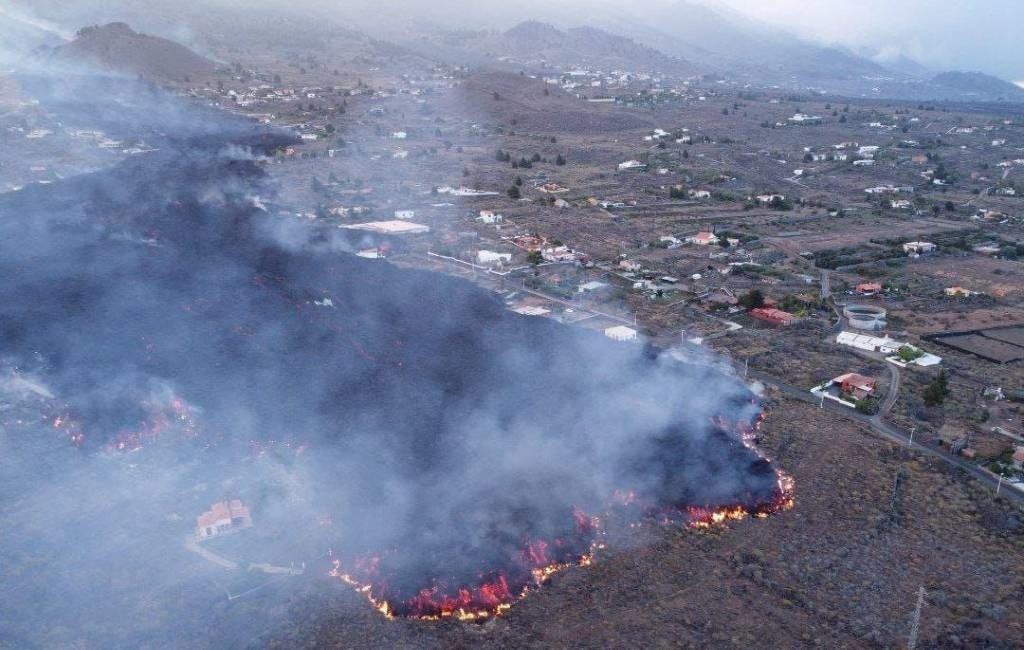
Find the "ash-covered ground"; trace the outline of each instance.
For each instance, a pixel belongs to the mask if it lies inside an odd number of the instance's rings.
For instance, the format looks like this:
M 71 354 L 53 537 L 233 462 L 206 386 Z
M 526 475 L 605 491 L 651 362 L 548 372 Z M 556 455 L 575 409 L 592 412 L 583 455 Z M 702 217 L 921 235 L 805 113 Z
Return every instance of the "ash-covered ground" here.
M 712 420 L 749 423 L 758 413 L 748 388 L 709 366 L 686 366 L 647 349 L 507 311 L 500 300 L 468 283 L 349 255 L 343 237 L 276 216 L 264 168 L 289 137 L 189 107 L 132 81 L 27 79 L 25 84 L 55 112 L 116 128 L 158 149 L 103 171 L 0 196 L 0 349 L 4 366 L 2 452 L 4 503 L 0 511 L 4 565 L 0 610 L 13 616 L 0 639 L 18 646 L 164 643 L 211 638 L 196 622 L 185 634 L 165 604 L 169 598 L 201 607 L 206 598 L 222 598 L 204 576 L 177 568 L 195 559 L 165 552 L 191 532 L 193 517 L 214 499 L 232 496 L 252 504 L 256 521 L 275 522 L 274 554 L 291 545 L 314 572 L 319 552 L 347 560 L 382 555 L 381 579 L 397 601 L 431 585 L 468 586 L 495 572 L 513 572 L 526 544 L 537 539 L 553 544 L 577 533 L 572 512 L 598 513 L 618 490 L 660 506 L 711 506 L 766 503 L 776 496 L 777 478 L 767 463 Z M 244 626 L 238 607 L 229 615 L 213 606 L 196 619 L 213 627 L 225 616 Z M 138 614 L 115 622 L 119 610 Z

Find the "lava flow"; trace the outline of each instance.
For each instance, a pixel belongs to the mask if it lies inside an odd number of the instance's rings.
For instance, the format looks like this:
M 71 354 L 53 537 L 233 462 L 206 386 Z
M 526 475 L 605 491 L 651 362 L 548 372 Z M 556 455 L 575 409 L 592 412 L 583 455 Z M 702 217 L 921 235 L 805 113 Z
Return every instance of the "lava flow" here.
M 339 579 L 367 598 L 376 610 L 388 618 L 403 617 L 427 620 L 450 618 L 467 621 L 477 621 L 501 614 L 555 574 L 572 566 L 589 566 L 597 549 L 604 547 L 596 541 L 600 533 L 600 520 L 576 509 L 572 514 L 572 531 L 565 536 L 550 541 L 531 539 L 524 541 L 519 549 L 508 553 L 506 565 L 500 569 L 481 571 L 472 576 L 451 576 L 445 579 L 435 578 L 426 587 L 409 587 L 413 582 L 396 573 L 391 565 L 396 558 L 388 555 L 356 559 L 350 569 L 344 569 L 340 559 L 334 558 L 330 575 Z
M 393 557 L 382 555 L 358 558 L 347 569 L 340 558 L 333 558 L 330 574 L 362 594 L 378 612 L 388 618 L 402 617 L 423 620 L 457 619 L 464 621 L 482 621 L 501 614 L 557 573 L 574 566 L 588 566 L 593 563 L 596 552 L 603 548 L 601 518 L 588 516 L 577 508 L 573 512 L 572 534 L 549 541 L 528 538 L 517 551 L 505 554 L 507 560 L 501 568 L 481 571 L 473 577 L 423 578 L 423 583 L 430 586 L 410 587 L 416 581 L 400 574 L 401 569 L 392 566 Z M 741 501 L 727 505 L 663 505 L 649 495 L 639 495 L 634 491 L 615 490 L 606 509 L 632 516 L 661 516 L 667 523 L 677 522 L 694 529 L 709 529 L 751 517 L 762 518 L 793 507 L 794 480 L 779 469 L 774 469 L 775 488 L 759 496 L 748 493 Z M 714 424 L 720 432 L 734 431 L 745 449 L 756 454 L 762 466 L 769 461 L 756 446 L 757 432 L 764 417 L 762 413 L 752 422 L 731 424 L 717 417 Z

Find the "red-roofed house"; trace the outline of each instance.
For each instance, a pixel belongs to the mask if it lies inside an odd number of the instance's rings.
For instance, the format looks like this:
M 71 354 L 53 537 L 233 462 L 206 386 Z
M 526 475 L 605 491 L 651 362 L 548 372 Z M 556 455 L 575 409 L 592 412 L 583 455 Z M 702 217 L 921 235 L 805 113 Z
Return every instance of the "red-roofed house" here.
M 848 373 L 835 378 L 833 382 L 841 387 L 841 390 L 845 393 L 851 394 L 858 399 L 865 399 L 873 394 L 876 384 L 876 379 L 860 375 L 856 373 Z
M 253 526 L 249 509 L 243 505 L 239 499 L 229 501 L 224 501 L 213 504 L 210 510 L 197 517 L 197 525 L 195 531 L 195 539 L 200 540 L 207 539 Z
M 714 233 L 703 231 L 694 235 L 688 236 L 684 239 L 688 243 L 699 245 L 705 245 L 703 246 L 718 244 L 719 238 Z
M 754 318 L 771 324 L 788 326 L 797 320 L 796 316 L 787 312 L 774 308 L 756 308 L 751 310 L 750 314 Z
M 871 294 L 880 293 L 882 290 L 882 284 L 875 282 L 868 282 L 856 285 L 856 292 L 863 294 Z

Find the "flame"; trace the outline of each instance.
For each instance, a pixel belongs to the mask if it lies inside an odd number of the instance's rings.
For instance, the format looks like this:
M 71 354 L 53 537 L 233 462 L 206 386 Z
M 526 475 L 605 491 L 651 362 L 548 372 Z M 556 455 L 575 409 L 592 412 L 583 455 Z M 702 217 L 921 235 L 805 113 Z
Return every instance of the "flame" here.
M 403 617 L 426 621 L 448 619 L 464 621 L 479 621 L 499 616 L 510 609 L 513 604 L 527 597 L 532 590 L 547 581 L 554 575 L 575 566 L 590 567 L 597 551 L 604 548 L 604 544 L 591 543 L 589 550 L 572 561 L 556 563 L 547 559 L 548 543 L 541 540 L 531 540 L 525 545 L 520 559 L 527 564 L 536 563 L 528 572 L 532 580 L 517 589 L 510 585 L 508 577 L 503 573 L 499 573 L 474 587 L 461 586 L 450 593 L 441 585 L 423 588 L 414 596 L 400 603 L 392 604 L 385 595 L 386 585 L 376 585 L 374 581 L 382 558 L 375 557 L 358 560 L 354 563 L 355 572 L 368 577 L 362 580 L 344 569 L 339 559 L 334 557 L 329 575 L 338 579 L 366 598 L 373 608 L 389 619 L 398 617 L 399 607 Z
M 388 582 L 380 577 L 381 558 L 377 556 L 355 560 L 352 571 L 345 571 L 339 559 L 334 559 L 329 573 L 363 595 L 374 608 L 387 618 L 405 617 L 421 620 L 457 619 L 463 621 L 480 621 L 501 615 L 554 575 L 575 566 L 586 567 L 593 565 L 596 553 L 605 546 L 597 541 L 603 533 L 600 517 L 588 515 L 578 508 L 572 511 L 576 540 L 590 540 L 587 552 L 567 555 L 568 544 L 563 540 L 526 539 L 518 556 L 519 565 L 526 568 L 529 578 L 511 580 L 503 571 L 481 578 L 476 586 L 459 585 L 453 590 L 439 582 L 419 590 L 414 596 L 398 602 L 388 599 Z M 792 477 L 776 468 L 777 488 L 770 500 L 754 503 L 714 506 L 689 505 L 669 511 L 640 506 L 635 492 L 615 491 L 610 498 L 609 508 L 634 508 L 659 517 L 664 524 L 679 523 L 678 514 L 684 515 L 683 524 L 690 529 L 709 530 L 752 517 L 761 518 L 793 508 L 795 483 Z M 752 421 L 731 423 L 721 416 L 711 419 L 715 426 L 736 432 L 742 444 L 767 461 L 771 460 L 757 446 L 758 433 L 766 414 L 762 412 Z M 643 526 L 642 520 L 629 523 L 630 528 Z

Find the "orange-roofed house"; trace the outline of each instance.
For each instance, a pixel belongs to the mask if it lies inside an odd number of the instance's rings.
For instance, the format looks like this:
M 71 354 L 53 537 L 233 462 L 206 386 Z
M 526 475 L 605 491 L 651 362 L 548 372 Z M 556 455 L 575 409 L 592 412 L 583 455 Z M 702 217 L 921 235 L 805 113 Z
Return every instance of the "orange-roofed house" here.
M 712 232 L 703 231 L 696 234 L 686 237 L 685 240 L 688 243 L 705 246 L 718 244 L 719 238 Z
M 771 324 L 788 326 L 797 320 L 796 316 L 790 313 L 774 308 L 756 308 L 751 310 L 750 314 L 754 318 Z
M 214 503 L 209 510 L 197 517 L 197 523 L 195 534 L 196 540 L 202 540 L 237 531 L 253 525 L 249 508 L 245 507 L 239 499 Z
M 856 292 L 863 294 L 874 294 L 882 292 L 882 284 L 875 282 L 860 283 L 856 287 Z
M 876 384 L 876 379 L 868 377 L 855 373 L 848 373 L 835 378 L 833 382 L 841 387 L 841 389 L 844 393 L 851 394 L 858 399 L 865 399 L 873 394 Z

